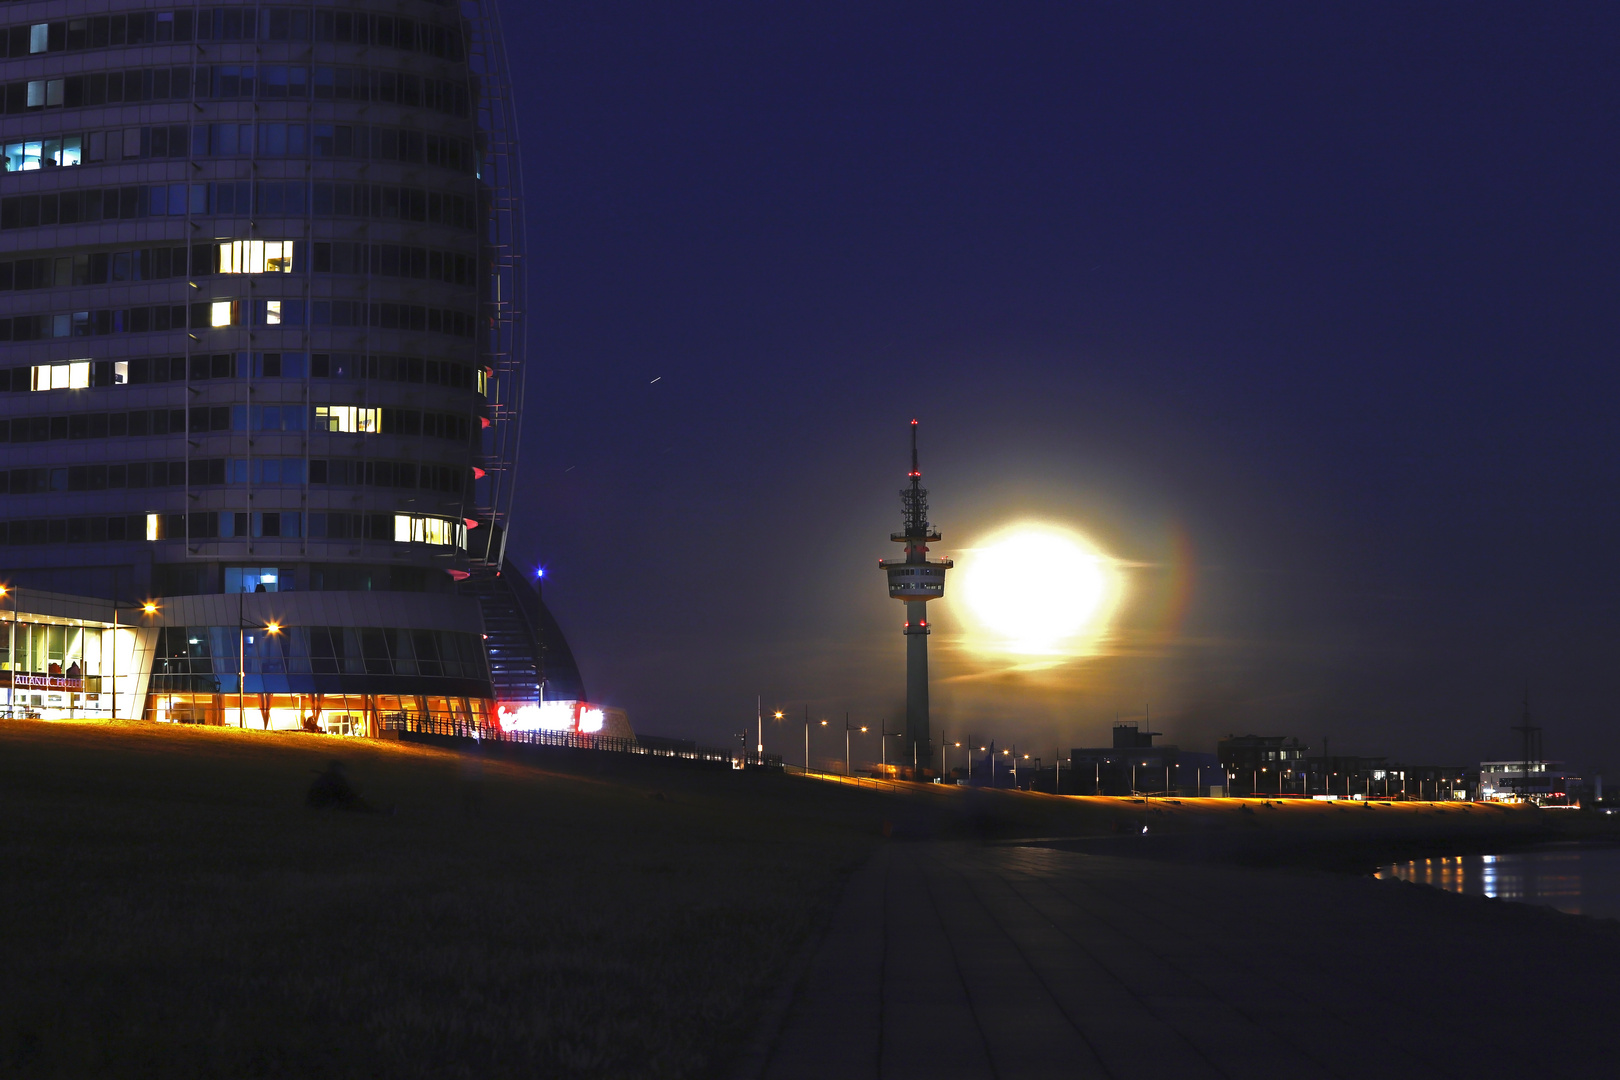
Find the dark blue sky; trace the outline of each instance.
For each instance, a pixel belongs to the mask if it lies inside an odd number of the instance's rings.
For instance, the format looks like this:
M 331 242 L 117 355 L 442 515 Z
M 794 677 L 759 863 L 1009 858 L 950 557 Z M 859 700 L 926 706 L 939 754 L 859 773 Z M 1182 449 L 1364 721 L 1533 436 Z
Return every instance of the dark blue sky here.
M 935 611 L 936 722 L 1050 747 L 1097 743 L 1113 717 L 1153 704 L 1154 726 L 1199 749 L 1226 730 L 1278 733 L 1406 758 L 1466 762 L 1502 749 L 1527 682 L 1552 755 L 1589 770 L 1620 759 L 1612 687 L 1617 662 L 1616 231 L 1617 10 L 1611 5 L 969 5 L 508 4 L 505 17 L 523 117 L 531 266 L 531 367 L 515 555 L 547 564 L 547 599 L 569 633 L 594 698 L 627 707 L 638 729 L 721 740 L 752 715 L 755 693 L 794 710 L 892 717 L 903 693 L 901 619 L 874 566 L 898 522 L 907 420 L 922 419 L 924 467 L 946 553 L 1021 515 L 1065 520 L 1137 567 L 1116 653 L 1039 677 L 988 677 L 951 645 L 951 599 Z M 796 748 L 797 728 L 766 739 Z

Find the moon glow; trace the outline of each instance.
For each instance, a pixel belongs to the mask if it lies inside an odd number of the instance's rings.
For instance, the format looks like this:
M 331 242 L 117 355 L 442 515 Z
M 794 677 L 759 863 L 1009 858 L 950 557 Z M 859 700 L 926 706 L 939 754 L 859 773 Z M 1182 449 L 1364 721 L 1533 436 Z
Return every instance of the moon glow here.
M 1093 652 L 1118 601 L 1123 586 L 1115 562 L 1078 532 L 1046 524 L 1017 524 L 994 534 L 964 559 L 962 593 L 977 631 L 972 636 L 984 651 L 1036 656 L 1078 656 Z

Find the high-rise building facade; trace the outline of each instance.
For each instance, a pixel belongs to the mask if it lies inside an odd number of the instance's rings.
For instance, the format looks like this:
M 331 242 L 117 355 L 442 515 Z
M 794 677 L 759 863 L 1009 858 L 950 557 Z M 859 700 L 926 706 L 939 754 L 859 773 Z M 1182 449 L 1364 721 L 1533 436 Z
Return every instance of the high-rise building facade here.
M 28 0 L 0 4 L 0 145 L 0 568 L 13 618 L 0 635 L 12 707 L 254 726 L 374 731 L 393 713 L 486 722 L 495 703 L 483 622 L 523 584 L 499 579 L 513 487 L 522 389 L 522 229 L 516 140 L 502 42 L 492 0 L 342 0 L 297 4 Z

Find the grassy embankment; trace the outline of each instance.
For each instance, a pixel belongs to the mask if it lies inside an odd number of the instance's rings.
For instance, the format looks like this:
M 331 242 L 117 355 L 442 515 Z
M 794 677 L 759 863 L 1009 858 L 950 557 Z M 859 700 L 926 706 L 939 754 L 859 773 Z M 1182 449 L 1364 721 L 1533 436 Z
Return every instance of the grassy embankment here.
M 838 792 L 777 776 L 647 769 L 625 779 L 572 776 L 408 746 L 216 729 L 0 722 L 0 1075 L 205 1076 L 697 1076 L 713 1074 L 751 1033 L 760 1005 L 881 830 L 880 795 Z M 340 757 L 363 798 L 394 813 L 313 812 L 303 804 L 313 772 Z
M 771 775 L 645 767 L 572 776 L 519 761 L 478 760 L 408 745 L 214 729 L 0 722 L 0 1074 L 139 1076 L 707 1076 L 723 1071 L 833 900 L 843 877 L 881 837 L 1099 837 L 1100 849 L 1164 854 L 1226 857 L 1303 843 L 1311 852 L 1394 840 L 1437 850 L 1459 836 L 1490 844 L 1572 823 L 1575 816 L 1423 804 L 1372 808 L 1250 801 L 1081 799 L 902 785 L 885 791 Z M 303 803 L 313 772 L 340 757 L 363 797 L 393 814 L 311 812 Z

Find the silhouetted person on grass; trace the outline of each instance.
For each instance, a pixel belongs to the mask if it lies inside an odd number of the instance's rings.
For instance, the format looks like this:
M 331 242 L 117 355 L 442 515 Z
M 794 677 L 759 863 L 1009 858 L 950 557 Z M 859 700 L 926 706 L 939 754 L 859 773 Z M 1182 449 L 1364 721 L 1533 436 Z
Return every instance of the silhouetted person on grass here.
M 374 808 L 358 795 L 349 781 L 342 762 L 333 760 L 325 771 L 317 774 L 307 793 L 307 806 L 316 809 L 337 809 L 358 812 L 371 812 Z

